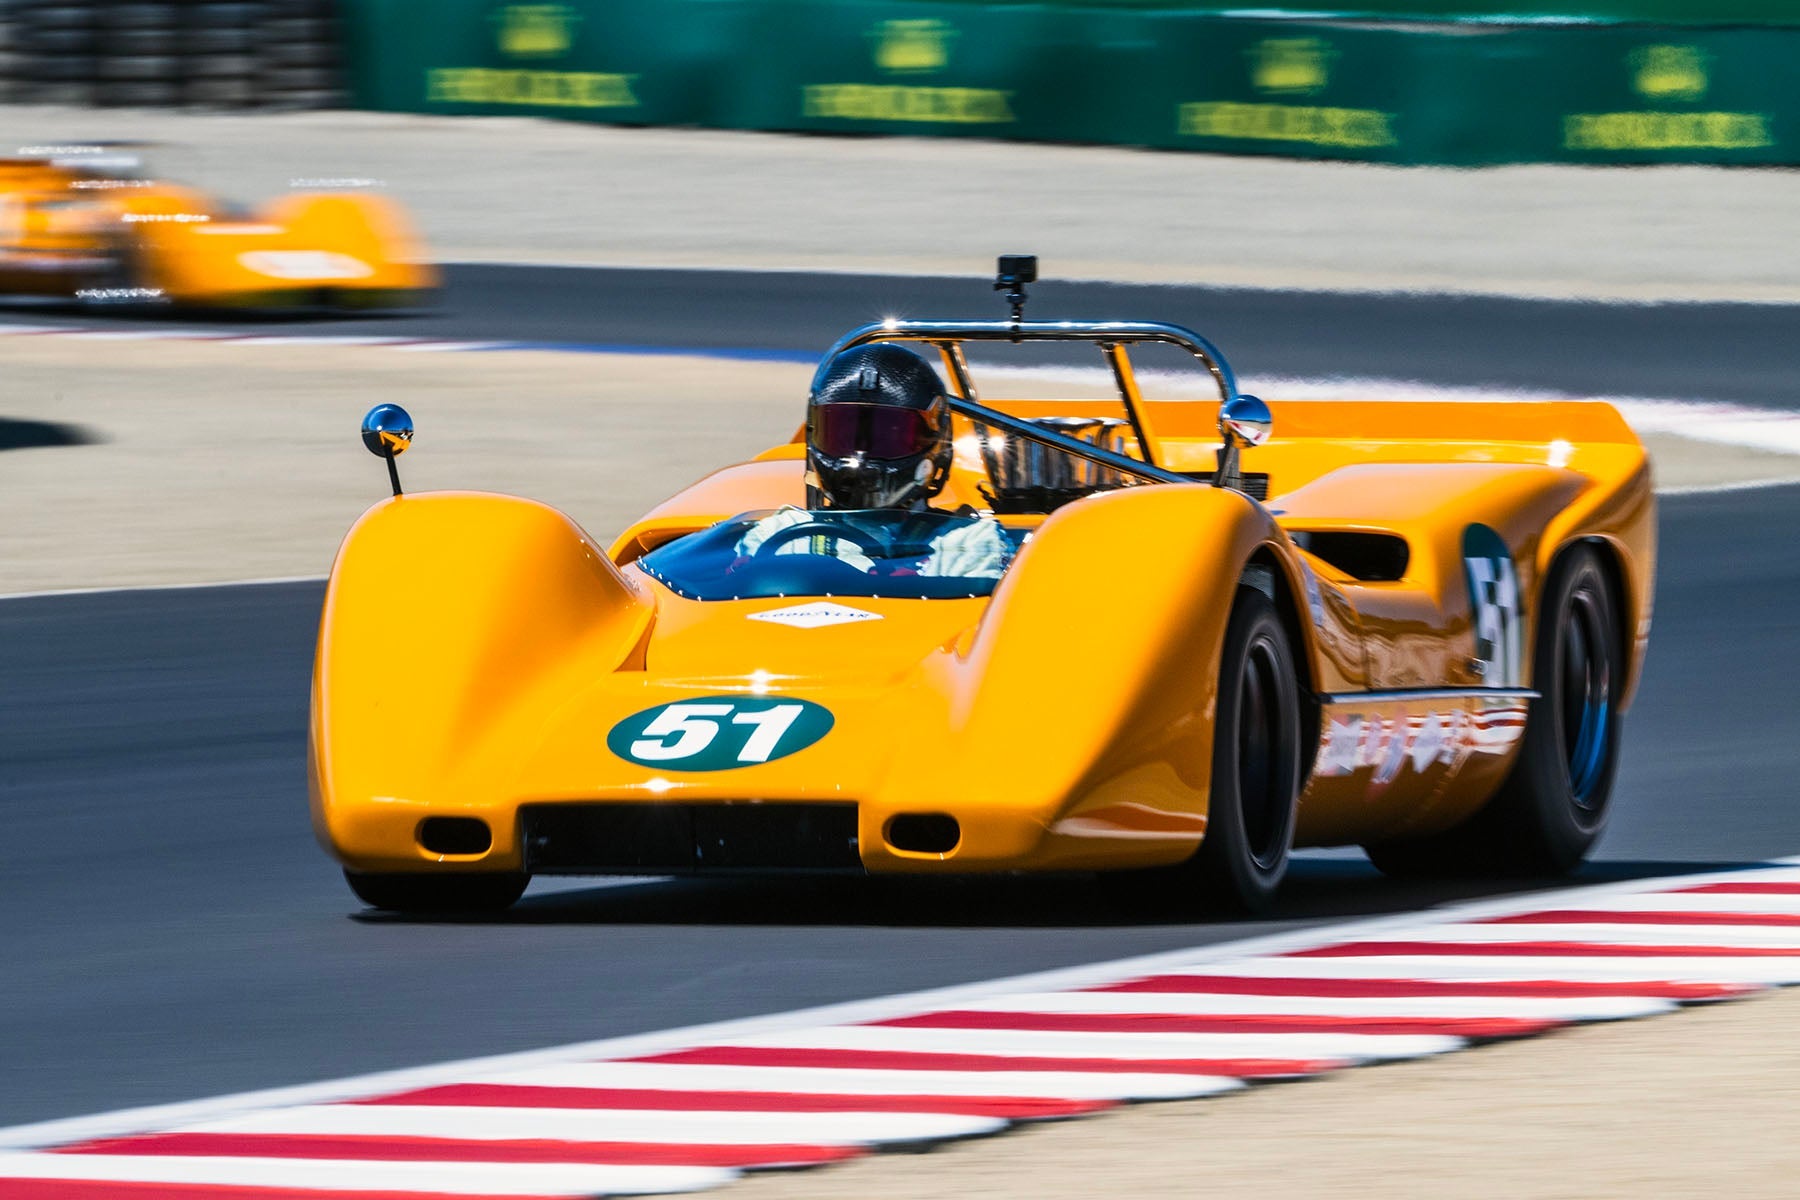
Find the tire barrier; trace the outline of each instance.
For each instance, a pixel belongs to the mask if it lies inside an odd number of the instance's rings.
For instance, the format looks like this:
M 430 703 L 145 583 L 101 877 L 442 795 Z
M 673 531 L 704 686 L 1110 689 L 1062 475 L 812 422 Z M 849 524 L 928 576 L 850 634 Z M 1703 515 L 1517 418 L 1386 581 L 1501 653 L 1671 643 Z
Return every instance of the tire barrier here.
M 341 104 L 343 96 L 338 46 L 341 39 L 334 0 L 0 0 L 0 97 L 14 102 L 122 106 L 188 106 L 230 108 L 316 108 Z
M 1386 0 L 1404 21 L 1233 16 L 1151 0 L 1091 7 L 943 0 L 569 0 L 547 3 L 500 0 L 344 0 L 346 74 L 353 106 L 388 111 L 549 116 L 621 124 L 999 138 L 1446 165 L 1540 162 L 1789 164 L 1800 160 L 1800 25 L 1724 26 L 1686 21 L 1748 20 L 1793 9 L 1785 0 L 1572 0 L 1572 19 L 1501 25 L 1456 0 Z M 1667 24 L 1620 21 L 1642 11 Z

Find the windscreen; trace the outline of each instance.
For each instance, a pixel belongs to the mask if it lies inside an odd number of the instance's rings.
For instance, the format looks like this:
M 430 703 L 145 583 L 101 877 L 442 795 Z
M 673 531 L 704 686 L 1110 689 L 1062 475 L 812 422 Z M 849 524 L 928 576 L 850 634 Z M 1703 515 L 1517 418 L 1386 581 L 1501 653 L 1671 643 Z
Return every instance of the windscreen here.
M 702 601 L 804 596 L 923 598 L 967 598 L 989 596 L 1013 558 L 1023 533 L 1008 530 L 993 518 L 885 510 L 808 510 L 785 508 L 773 512 L 746 514 L 664 545 L 637 560 L 640 568 L 681 596 Z

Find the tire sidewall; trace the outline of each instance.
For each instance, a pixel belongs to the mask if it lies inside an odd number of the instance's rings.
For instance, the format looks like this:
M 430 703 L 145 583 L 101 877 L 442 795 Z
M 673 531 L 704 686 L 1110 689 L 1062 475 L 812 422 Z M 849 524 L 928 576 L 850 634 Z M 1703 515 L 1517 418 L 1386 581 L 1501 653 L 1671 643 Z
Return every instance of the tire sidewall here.
M 1617 597 L 1595 551 L 1580 545 L 1559 557 L 1543 590 L 1539 608 L 1540 624 L 1534 647 L 1532 680 L 1539 697 L 1531 704 L 1521 756 L 1505 791 L 1523 811 L 1547 867 L 1569 869 L 1583 858 L 1605 826 L 1618 764 L 1619 719 L 1616 700 L 1623 667 L 1618 639 Z M 1605 656 L 1608 712 L 1601 749 L 1604 759 L 1591 792 L 1598 800 L 1590 809 L 1576 803 L 1568 758 L 1563 742 L 1564 698 L 1558 671 L 1569 633 L 1570 607 L 1576 595 L 1586 587 L 1596 599 L 1603 634 L 1590 653 Z
M 1206 832 L 1196 857 L 1202 886 L 1214 900 L 1249 912 L 1266 907 L 1273 899 L 1288 869 L 1300 782 L 1300 716 L 1297 679 L 1290 642 L 1271 601 L 1259 590 L 1241 587 L 1227 629 L 1220 660 L 1219 687 L 1215 702 L 1211 783 Z M 1274 752 L 1276 788 L 1288 792 L 1278 852 L 1259 862 L 1251 846 L 1239 781 L 1239 730 L 1242 692 L 1254 649 L 1266 652 L 1272 661 L 1275 707 L 1280 714 L 1281 736 Z

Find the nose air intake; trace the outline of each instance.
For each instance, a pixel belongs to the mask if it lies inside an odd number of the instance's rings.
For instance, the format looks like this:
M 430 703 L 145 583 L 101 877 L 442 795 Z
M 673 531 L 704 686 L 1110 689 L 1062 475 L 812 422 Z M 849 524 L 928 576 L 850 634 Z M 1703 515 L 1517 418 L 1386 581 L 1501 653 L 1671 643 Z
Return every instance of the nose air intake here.
M 897 815 L 889 820 L 885 836 L 889 845 L 896 850 L 907 853 L 946 854 L 955 849 L 960 842 L 961 833 L 959 823 L 955 817 L 941 813 L 911 813 Z
M 486 853 L 492 847 L 492 834 L 487 824 L 480 819 L 465 817 L 430 817 L 421 823 L 418 833 L 419 844 L 430 853 L 449 855 L 472 855 Z

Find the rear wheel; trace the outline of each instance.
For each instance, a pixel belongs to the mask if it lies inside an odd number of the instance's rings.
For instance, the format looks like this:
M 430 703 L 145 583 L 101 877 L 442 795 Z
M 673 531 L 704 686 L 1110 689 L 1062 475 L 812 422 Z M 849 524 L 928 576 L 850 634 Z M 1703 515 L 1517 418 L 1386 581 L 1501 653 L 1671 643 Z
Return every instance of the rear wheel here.
M 1598 551 L 1584 544 L 1559 557 L 1543 589 L 1533 662 L 1533 683 L 1540 696 L 1530 704 L 1522 747 L 1510 775 L 1490 802 L 1469 823 L 1435 837 L 1377 844 L 1365 847 L 1377 867 L 1390 875 L 1459 875 L 1536 876 L 1565 874 L 1580 863 L 1603 830 L 1617 768 L 1620 721 L 1617 705 L 1624 667 L 1624 648 L 1618 600 Z
M 522 873 L 396 874 L 370 874 L 344 870 L 345 879 L 358 898 L 372 908 L 405 913 L 478 913 L 503 911 L 522 896 L 530 877 Z
M 77 299 L 83 307 L 91 309 L 143 306 L 156 294 L 146 287 L 137 252 L 128 239 L 114 240 L 105 253 L 105 262 L 89 274 L 77 291 Z

